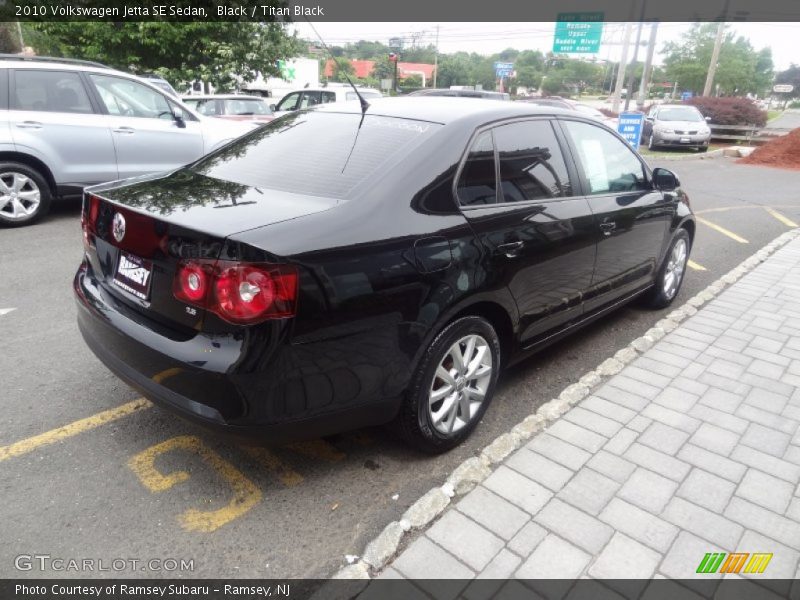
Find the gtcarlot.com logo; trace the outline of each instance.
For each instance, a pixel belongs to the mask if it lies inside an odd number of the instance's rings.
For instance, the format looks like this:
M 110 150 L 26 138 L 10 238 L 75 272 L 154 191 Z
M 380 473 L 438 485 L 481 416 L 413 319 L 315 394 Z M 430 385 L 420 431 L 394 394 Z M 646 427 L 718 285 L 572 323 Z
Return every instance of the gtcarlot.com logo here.
M 115 558 L 111 559 L 93 558 L 77 558 L 53 557 L 48 554 L 22 554 L 15 557 L 14 568 L 20 571 L 87 572 L 119 572 L 130 571 L 139 572 L 143 571 L 158 572 L 194 572 L 194 559 L 158 558 L 145 559 L 131 558 Z
M 760 574 L 764 572 L 773 557 L 773 553 L 706 553 L 695 571 L 698 573 L 708 574 L 719 573 L 730 573 L 737 574 L 741 572 L 753 574 Z

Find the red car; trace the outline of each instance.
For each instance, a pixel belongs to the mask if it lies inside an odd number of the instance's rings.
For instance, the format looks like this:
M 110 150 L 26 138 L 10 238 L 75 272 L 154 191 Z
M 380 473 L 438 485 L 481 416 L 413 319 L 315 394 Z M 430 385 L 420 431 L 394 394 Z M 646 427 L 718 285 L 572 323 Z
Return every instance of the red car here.
M 182 101 L 202 115 L 216 117 L 224 119 L 242 121 L 268 122 L 275 118 L 275 113 L 264 98 L 257 96 L 231 94 L 229 95 L 198 95 L 183 97 Z

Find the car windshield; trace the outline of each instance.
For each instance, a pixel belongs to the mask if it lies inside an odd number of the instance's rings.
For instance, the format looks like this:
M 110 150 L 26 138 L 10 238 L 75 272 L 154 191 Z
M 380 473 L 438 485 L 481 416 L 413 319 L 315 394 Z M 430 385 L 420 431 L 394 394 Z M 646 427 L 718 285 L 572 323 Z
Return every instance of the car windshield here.
M 255 187 L 343 199 L 358 185 L 377 172 L 388 170 L 441 127 L 435 123 L 367 114 L 363 119 L 360 113 L 333 113 L 310 111 L 291 113 L 259 128 L 188 167 L 193 171 L 213 178 Z
M 704 121 L 703 116 L 696 109 L 688 107 L 677 107 L 659 110 L 657 118 L 661 121 L 682 121 L 695 122 Z
M 264 100 L 256 98 L 238 98 L 234 99 L 228 99 L 224 100 L 224 114 L 229 115 L 271 115 L 273 112 L 268 104 Z

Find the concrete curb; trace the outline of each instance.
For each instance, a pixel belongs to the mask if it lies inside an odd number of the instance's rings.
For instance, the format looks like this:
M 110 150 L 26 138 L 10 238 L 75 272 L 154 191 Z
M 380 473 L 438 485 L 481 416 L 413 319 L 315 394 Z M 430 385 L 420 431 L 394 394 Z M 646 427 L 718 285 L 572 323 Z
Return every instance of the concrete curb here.
M 468 493 L 492 472 L 492 466 L 497 464 L 536 434 L 543 430 L 608 379 L 619 372 L 629 363 L 689 317 L 697 313 L 697 309 L 734 283 L 781 247 L 800 235 L 799 228 L 787 232 L 778 237 L 656 323 L 653 327 L 580 378 L 577 383 L 569 385 L 555 398 L 545 403 L 509 431 L 500 435 L 480 452 L 479 456 L 467 459 L 454 469 L 443 485 L 432 489 L 411 505 L 398 522 L 392 522 L 366 547 L 361 560 L 354 564 L 345 566 L 334 575 L 334 579 L 365 579 L 378 572 L 394 557 L 403 538 L 411 531 L 423 529 L 444 512 L 454 497 Z

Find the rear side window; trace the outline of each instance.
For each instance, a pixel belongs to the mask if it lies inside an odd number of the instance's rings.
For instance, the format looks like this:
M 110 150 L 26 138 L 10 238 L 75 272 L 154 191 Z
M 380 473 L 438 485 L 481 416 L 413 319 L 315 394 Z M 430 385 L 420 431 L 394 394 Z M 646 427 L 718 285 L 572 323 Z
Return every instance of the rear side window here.
M 471 147 L 459 179 L 457 190 L 457 195 L 462 206 L 478 206 L 497 203 L 497 192 L 494 148 L 491 130 L 478 135 Z
M 603 128 L 582 122 L 570 121 L 562 121 L 577 150 L 578 158 L 589 186 L 589 194 L 606 194 L 622 192 L 630 192 L 651 189 L 644 166 L 626 143 L 622 141 Z
M 497 127 L 494 132 L 499 162 L 500 184 L 503 202 L 514 202 L 549 199 L 571 195 L 571 187 L 565 163 L 550 121 L 540 120 L 513 123 Z
M 309 111 L 291 113 L 261 127 L 202 159 L 191 167 L 193 171 L 214 178 L 256 187 L 334 198 L 344 198 L 358 185 L 374 174 L 394 168 L 410 152 L 434 134 L 442 126 L 433 123 L 386 117 L 366 114 L 360 127 L 361 113 L 333 113 Z
M 14 76 L 15 88 L 12 97 L 12 105 L 18 110 L 91 114 L 93 110 L 86 90 L 78 73 L 66 71 L 16 70 Z

